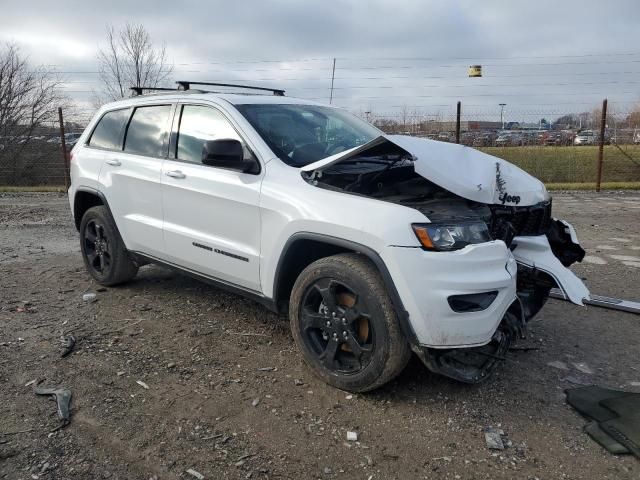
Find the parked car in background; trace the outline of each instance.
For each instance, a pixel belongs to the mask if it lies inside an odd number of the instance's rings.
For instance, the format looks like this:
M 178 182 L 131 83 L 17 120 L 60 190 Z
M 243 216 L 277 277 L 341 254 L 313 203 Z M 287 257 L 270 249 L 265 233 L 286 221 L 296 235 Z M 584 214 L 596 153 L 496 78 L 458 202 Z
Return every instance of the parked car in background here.
M 475 136 L 474 133 L 470 132 L 465 132 L 461 134 L 460 143 L 467 146 L 472 146 L 474 141 Z
M 562 134 L 559 132 L 549 132 L 543 142 L 543 145 L 550 146 L 560 146 L 562 143 Z
M 595 136 L 592 130 L 583 130 L 577 134 L 573 141 L 574 145 L 578 146 L 589 145 L 595 145 Z
M 640 131 L 635 131 L 633 135 L 633 143 L 636 144 L 640 144 Z
M 440 133 L 439 133 L 436 139 L 439 141 L 446 142 L 455 142 L 455 138 L 453 134 L 450 132 L 442 132 Z
M 65 143 L 67 148 L 69 149 L 73 148 L 79 139 L 81 137 L 82 133 L 66 133 L 65 136 Z
M 522 134 L 512 133 L 501 133 L 497 138 L 495 142 L 495 146 L 521 146 L 525 145 L 525 140 Z

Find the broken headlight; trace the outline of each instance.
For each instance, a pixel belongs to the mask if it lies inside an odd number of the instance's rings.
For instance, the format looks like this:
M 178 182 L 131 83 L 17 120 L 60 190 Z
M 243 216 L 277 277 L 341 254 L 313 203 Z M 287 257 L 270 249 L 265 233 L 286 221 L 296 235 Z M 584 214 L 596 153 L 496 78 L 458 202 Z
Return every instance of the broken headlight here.
M 441 251 L 448 251 L 460 249 L 470 244 L 475 244 L 482 243 L 492 240 L 488 229 L 486 223 L 482 222 L 474 222 L 472 223 L 466 223 L 450 225 L 444 224 L 412 224 L 412 227 L 423 248 L 430 250 Z

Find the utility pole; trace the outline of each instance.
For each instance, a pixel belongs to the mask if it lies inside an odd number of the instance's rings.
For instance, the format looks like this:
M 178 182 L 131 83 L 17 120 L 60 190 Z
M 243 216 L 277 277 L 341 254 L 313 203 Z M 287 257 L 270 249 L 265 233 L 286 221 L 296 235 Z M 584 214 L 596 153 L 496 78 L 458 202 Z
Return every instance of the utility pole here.
M 603 161 L 603 151 L 605 139 L 606 122 L 607 108 L 607 99 L 605 98 L 602 105 L 602 110 L 600 132 L 599 145 L 598 156 L 597 171 L 596 188 L 596 192 L 600 192 L 601 186 L 602 175 Z
M 59 107 L 58 110 L 60 133 L 60 142 L 62 151 L 63 163 L 64 174 L 65 190 L 69 188 L 70 181 L 69 176 L 69 159 L 66 147 L 65 134 L 63 114 L 62 107 Z
M 461 115 L 461 103 L 459 100 L 457 103 L 456 124 L 455 143 L 458 144 L 460 143 L 460 139 Z
M 504 129 L 504 108 L 506 105 L 506 103 L 500 103 L 499 106 L 501 107 L 500 120 L 502 127 L 503 131 Z
M 331 104 L 332 102 L 334 86 L 335 70 L 336 63 L 336 59 L 334 56 L 333 61 L 332 73 L 331 82 L 331 86 L 329 103 Z

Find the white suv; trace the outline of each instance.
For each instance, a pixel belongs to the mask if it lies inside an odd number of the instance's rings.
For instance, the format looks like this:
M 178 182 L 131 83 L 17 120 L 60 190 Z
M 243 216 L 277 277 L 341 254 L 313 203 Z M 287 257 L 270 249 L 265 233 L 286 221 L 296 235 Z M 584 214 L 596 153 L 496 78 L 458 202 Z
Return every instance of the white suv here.
M 329 384 L 353 392 L 372 390 L 398 375 L 414 351 L 430 370 L 466 382 L 477 382 L 486 378 L 514 340 L 544 304 L 552 287 L 559 287 L 570 301 L 580 305 L 589 291 L 567 267 L 585 255 L 570 224 L 551 218 L 551 200 L 543 184 L 512 164 L 464 146 L 405 136 L 388 135 L 341 109 L 282 95 L 226 94 L 194 90 L 184 81 L 183 90 L 140 96 L 102 106 L 72 151 L 70 202 L 87 270 L 100 285 L 116 285 L 134 277 L 140 266 L 150 262 L 174 268 L 257 301 L 277 312 L 288 312 L 293 336 L 309 366 Z

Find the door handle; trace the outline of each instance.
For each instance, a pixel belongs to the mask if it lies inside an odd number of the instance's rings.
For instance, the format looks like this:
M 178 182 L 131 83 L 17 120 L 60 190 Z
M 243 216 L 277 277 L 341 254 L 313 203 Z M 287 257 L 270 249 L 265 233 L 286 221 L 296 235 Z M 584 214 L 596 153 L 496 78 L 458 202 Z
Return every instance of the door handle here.
M 178 179 L 182 179 L 186 177 L 186 175 L 179 170 L 176 170 L 172 171 L 168 171 L 164 174 L 170 177 Z
M 106 160 L 106 163 L 112 166 L 121 166 L 121 162 L 117 160 L 111 159 L 110 160 Z

